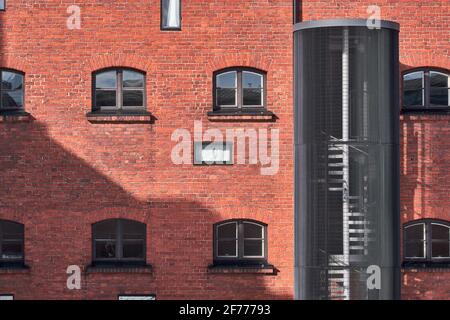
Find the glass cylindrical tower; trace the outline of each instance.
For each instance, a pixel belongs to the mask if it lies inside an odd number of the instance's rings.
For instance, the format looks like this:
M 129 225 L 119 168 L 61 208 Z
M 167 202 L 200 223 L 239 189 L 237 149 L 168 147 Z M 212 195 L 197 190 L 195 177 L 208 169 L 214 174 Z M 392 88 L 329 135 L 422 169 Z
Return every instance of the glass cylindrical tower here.
M 326 20 L 302 22 L 295 25 L 295 137 L 296 177 L 295 181 L 296 253 L 296 293 L 298 299 L 399 299 L 400 276 L 399 237 L 399 85 L 398 41 L 399 25 L 393 22 L 380 21 L 380 28 L 369 29 L 366 20 Z

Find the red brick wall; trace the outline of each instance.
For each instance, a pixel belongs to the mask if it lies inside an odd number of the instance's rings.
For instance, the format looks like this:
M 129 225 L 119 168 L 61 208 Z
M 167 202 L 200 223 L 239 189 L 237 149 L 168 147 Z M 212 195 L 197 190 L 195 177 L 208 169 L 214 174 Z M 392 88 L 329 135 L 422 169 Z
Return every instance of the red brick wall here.
M 8 1 L 7 11 L 1 13 L 0 66 L 25 71 L 26 109 L 35 119 L 30 123 L 0 123 L 0 218 L 25 223 L 26 262 L 30 267 L 29 272 L 0 274 L 0 293 L 13 293 L 17 299 L 75 299 L 115 299 L 118 294 L 156 294 L 158 299 L 179 298 L 216 298 L 220 299 L 293 298 L 293 237 L 292 62 L 292 1 L 183 1 L 183 30 L 179 32 L 160 32 L 160 0 L 70 1 Z M 192 130 L 194 120 L 202 121 L 204 127 L 232 128 L 239 127 L 280 129 L 280 170 L 276 176 L 261 176 L 259 165 L 240 165 L 220 167 L 175 166 L 170 157 L 172 147 L 171 134 L 177 127 Z M 133 219 L 147 223 L 147 261 L 153 265 L 153 273 L 83 274 L 82 290 L 69 291 L 66 287 L 66 267 L 72 265 L 88 266 L 91 261 L 91 223 L 113 217 Z M 113 66 L 133 67 L 147 72 L 148 109 L 157 119 L 154 124 L 90 123 L 85 116 L 91 109 L 91 73 L 100 68 Z M 279 271 L 275 276 L 242 274 L 228 275 L 207 273 L 207 266 L 212 263 L 212 223 L 230 218 L 252 218 L 268 224 L 269 260 Z M 212 110 L 212 73 L 217 69 L 234 66 L 257 67 L 267 72 L 268 108 L 280 118 L 275 122 L 226 123 L 216 124 L 208 121 L 207 112 Z M 66 28 L 67 6 L 80 4 L 82 21 L 81 30 L 70 30 Z
M 159 298 L 293 298 L 293 211 L 292 102 L 292 1 L 183 1 L 183 32 L 160 32 L 159 0 L 79 1 L 82 17 L 82 30 L 66 29 L 67 7 L 74 2 L 9 0 L 7 10 L 0 13 L 0 67 L 14 68 L 26 73 L 26 108 L 36 120 L 30 123 L 0 124 L 0 217 L 25 223 L 26 262 L 31 268 L 28 273 L 0 274 L 0 293 L 13 293 L 19 299 L 47 298 L 82 298 L 113 299 L 120 293 L 154 293 Z M 401 24 L 400 62 L 403 70 L 420 66 L 434 66 L 450 69 L 448 23 L 450 4 L 447 0 L 323 1 L 304 0 L 302 11 L 304 20 L 350 17 L 367 18 L 367 5 L 381 5 L 383 19 L 394 20 Z M 447 116 L 406 116 L 401 119 L 402 163 L 401 197 L 403 222 L 420 217 L 450 218 L 447 208 L 448 191 L 447 148 L 450 135 Z M 174 143 L 169 138 L 176 127 L 192 129 L 194 120 L 202 120 L 204 127 L 234 128 L 239 127 L 280 129 L 280 172 L 274 176 L 260 176 L 259 166 L 206 167 L 174 166 L 169 157 Z M 66 290 L 66 267 L 73 264 L 85 267 L 91 262 L 91 223 L 112 217 L 130 218 L 147 223 L 148 240 L 147 259 L 155 268 L 151 274 L 83 274 L 82 291 Z M 276 276 L 207 274 L 206 268 L 212 261 L 212 223 L 229 218 L 253 218 L 269 224 L 269 260 L 280 271 Z M 124 66 L 140 69 L 147 73 L 148 110 L 157 118 L 154 124 L 90 124 L 85 115 L 91 108 L 91 73 L 101 67 Z M 256 67 L 268 72 L 268 108 L 278 116 L 276 123 L 209 123 L 206 114 L 212 107 L 212 71 L 229 66 Z M 448 298 L 450 273 L 434 270 L 405 272 L 403 278 L 403 298 Z
M 450 116 L 446 115 L 401 116 L 401 214 L 402 222 L 423 218 L 437 218 L 450 220 L 450 158 L 448 150 L 450 150 Z M 304 20 L 310 20 L 340 18 L 368 18 L 367 8 L 370 4 L 380 6 L 382 19 L 395 21 L 401 24 L 400 41 L 400 61 L 402 71 L 418 67 L 438 67 L 450 70 L 450 29 L 448 23 L 450 16 L 450 1 L 444 0 L 423 1 L 419 0 L 360 0 L 356 1 L 330 0 L 303 0 L 302 15 Z M 445 270 L 424 269 L 420 270 L 403 270 L 402 299 L 450 299 L 450 272 Z

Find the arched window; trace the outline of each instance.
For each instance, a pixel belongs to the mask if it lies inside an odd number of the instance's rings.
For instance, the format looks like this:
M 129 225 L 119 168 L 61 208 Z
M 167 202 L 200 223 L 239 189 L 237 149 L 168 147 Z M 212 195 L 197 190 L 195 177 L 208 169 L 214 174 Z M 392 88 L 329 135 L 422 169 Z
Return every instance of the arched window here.
M 450 223 L 447 221 L 428 219 L 423 219 L 410 222 L 404 225 L 404 259 L 408 261 L 450 261 Z
M 0 265 L 19 264 L 23 264 L 24 260 L 24 226 L 20 223 L 4 220 L 0 220 Z
M 0 69 L 1 82 L 0 91 L 0 111 L 15 111 L 22 110 L 24 106 L 24 74 L 20 72 L 12 70 L 6 69 Z
M 215 264 L 226 263 L 234 264 L 239 263 L 267 263 L 267 225 L 260 222 L 248 220 L 229 220 L 215 224 L 214 229 L 214 260 Z
M 266 74 L 263 72 L 255 69 L 247 68 L 229 68 L 216 72 L 214 75 L 214 110 L 227 109 L 241 109 L 264 108 L 266 105 Z
M 449 72 L 441 69 L 422 68 L 406 72 L 403 76 L 403 105 L 405 109 L 416 110 L 426 109 L 429 110 L 435 109 L 436 110 L 450 108 L 450 81 Z
M 142 72 L 137 70 L 122 68 L 112 68 L 95 72 L 93 76 L 93 111 L 116 111 L 129 112 L 145 110 L 146 106 L 145 74 Z
M 111 219 L 99 222 L 93 225 L 93 259 L 95 264 L 123 262 L 130 263 L 145 263 L 146 259 L 146 225 L 136 221 L 121 219 Z

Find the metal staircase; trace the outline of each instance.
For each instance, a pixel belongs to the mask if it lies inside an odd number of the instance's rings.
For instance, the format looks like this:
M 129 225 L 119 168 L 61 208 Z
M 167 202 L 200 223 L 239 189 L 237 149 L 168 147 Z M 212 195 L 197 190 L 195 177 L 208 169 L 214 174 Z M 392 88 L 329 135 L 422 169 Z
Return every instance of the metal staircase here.
M 357 190 L 358 196 L 352 195 L 350 188 L 350 179 L 351 173 L 350 169 L 349 156 L 350 151 L 368 156 L 365 151 L 333 137 L 331 137 L 328 149 L 328 191 L 333 192 L 337 192 L 342 195 L 343 249 L 343 255 L 330 255 L 328 261 L 328 289 L 329 299 L 342 300 L 350 300 L 350 269 L 352 262 L 361 262 L 368 254 L 372 231 L 367 216 L 368 186 L 367 176 L 364 176 L 363 187 L 363 191 Z

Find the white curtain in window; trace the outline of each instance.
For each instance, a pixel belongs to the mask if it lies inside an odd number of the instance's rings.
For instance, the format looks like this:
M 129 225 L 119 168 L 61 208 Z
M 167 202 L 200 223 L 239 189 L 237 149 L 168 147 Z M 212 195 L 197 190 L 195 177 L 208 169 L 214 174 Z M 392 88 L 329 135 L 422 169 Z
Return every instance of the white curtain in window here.
M 167 23 L 168 28 L 169 27 L 179 27 L 180 23 L 179 21 L 180 13 L 180 0 L 169 0 Z

